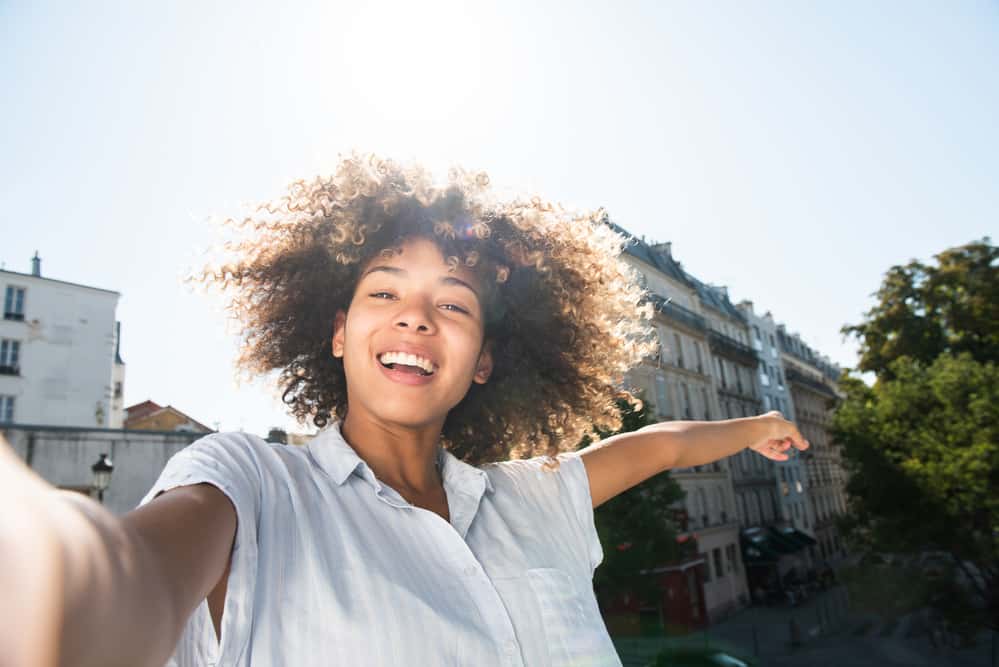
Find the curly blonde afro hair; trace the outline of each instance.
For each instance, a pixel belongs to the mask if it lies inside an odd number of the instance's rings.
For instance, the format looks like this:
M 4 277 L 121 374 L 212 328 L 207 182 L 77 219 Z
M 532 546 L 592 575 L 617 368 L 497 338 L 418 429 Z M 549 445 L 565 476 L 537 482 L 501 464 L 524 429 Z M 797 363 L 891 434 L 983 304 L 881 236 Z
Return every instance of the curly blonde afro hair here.
M 495 201 L 486 174 L 452 168 L 447 184 L 435 185 L 426 169 L 368 155 L 351 154 L 340 161 L 333 176 L 293 182 L 282 199 L 261 205 L 248 218 L 225 221 L 230 227 L 250 234 L 226 245 L 235 257 L 205 268 L 194 280 L 218 288 L 230 297 L 227 308 L 243 327 L 239 368 L 252 373 L 278 372 L 283 399 L 300 423 L 309 419 L 321 429 L 331 418 L 344 419 L 347 409 L 347 383 L 342 360 L 330 355 L 335 312 L 349 307 L 361 269 L 378 254 L 396 251 L 407 238 L 422 237 L 435 242 L 449 263 L 470 267 L 487 287 L 484 294 L 485 340 L 491 342 L 495 369 L 486 385 L 472 384 L 465 398 L 446 416 L 441 442 L 455 455 L 471 464 L 572 450 L 594 427 L 606 432 L 621 428 L 616 398 L 632 398 L 621 389 L 625 372 L 651 353 L 650 327 L 651 311 L 631 270 L 619 257 L 624 240 L 607 225 L 603 213 L 574 214 L 538 198 Z

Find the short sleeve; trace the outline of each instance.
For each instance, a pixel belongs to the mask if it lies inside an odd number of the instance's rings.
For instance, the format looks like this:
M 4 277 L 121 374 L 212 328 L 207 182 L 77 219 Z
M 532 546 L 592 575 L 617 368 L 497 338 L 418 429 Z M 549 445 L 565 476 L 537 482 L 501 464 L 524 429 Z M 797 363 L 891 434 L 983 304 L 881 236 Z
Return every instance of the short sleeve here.
M 189 618 L 173 655 L 167 665 L 171 667 L 192 667 L 196 665 L 223 665 L 236 664 L 247 647 L 251 625 L 257 562 L 257 529 L 260 510 L 262 485 L 260 457 L 267 444 L 260 439 L 240 433 L 214 433 L 192 443 L 169 459 L 156 482 L 139 504 L 141 506 L 153 500 L 159 493 L 181 486 L 208 483 L 219 489 L 230 499 L 237 512 L 237 527 L 225 600 L 221 631 L 221 646 L 217 641 L 206 600 L 202 601 Z
M 564 524 L 571 533 L 565 536 L 576 544 L 576 551 L 579 555 L 579 569 L 587 568 L 590 577 L 603 559 L 603 552 L 595 526 L 587 472 L 578 452 L 568 452 L 557 455 L 558 466 L 553 465 L 547 455 L 524 460 L 512 460 L 493 464 L 494 482 L 503 488 L 511 483 L 517 494 L 525 500 L 542 515 L 551 517 L 562 516 L 566 518 Z
M 558 454 L 557 459 L 560 463 L 558 470 L 568 493 L 570 504 L 581 528 L 590 562 L 591 574 L 603 560 L 603 552 L 595 524 L 588 477 L 584 463 L 578 452 Z

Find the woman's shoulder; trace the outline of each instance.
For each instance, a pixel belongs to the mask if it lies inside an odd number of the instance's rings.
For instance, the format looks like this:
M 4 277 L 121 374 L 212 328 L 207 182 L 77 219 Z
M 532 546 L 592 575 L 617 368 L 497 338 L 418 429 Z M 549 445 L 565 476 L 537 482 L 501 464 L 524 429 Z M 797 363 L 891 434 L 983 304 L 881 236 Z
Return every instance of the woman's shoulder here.
M 296 461 L 305 462 L 308 455 L 305 447 L 268 441 L 257 435 L 240 431 L 222 431 L 209 433 L 191 443 L 175 455 L 180 458 L 200 460 L 210 466 L 236 466 L 242 468 L 251 468 L 261 472 L 277 468 L 284 468 Z
M 557 488 L 573 482 L 582 464 L 577 452 L 563 452 L 554 457 L 543 455 L 522 459 L 512 459 L 484 464 L 480 467 L 488 476 L 494 487 L 504 488 L 513 487 L 523 491 L 531 487 L 548 488 Z

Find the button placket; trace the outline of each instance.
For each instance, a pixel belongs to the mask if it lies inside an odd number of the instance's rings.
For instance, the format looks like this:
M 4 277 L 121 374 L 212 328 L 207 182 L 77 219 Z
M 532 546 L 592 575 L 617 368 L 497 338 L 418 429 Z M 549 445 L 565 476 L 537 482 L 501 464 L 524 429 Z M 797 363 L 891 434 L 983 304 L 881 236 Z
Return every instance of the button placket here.
M 479 614 L 485 623 L 503 658 L 504 663 L 510 667 L 524 667 L 513 624 L 504 604 L 492 581 L 467 543 L 451 524 L 447 524 L 449 530 L 440 532 L 448 536 L 444 539 L 457 540 L 455 551 L 459 553 L 458 562 L 465 564 L 458 566 L 457 571 L 467 579 L 467 591 L 473 602 L 479 610 Z M 434 512 L 420 508 L 414 508 L 437 528 L 445 520 Z

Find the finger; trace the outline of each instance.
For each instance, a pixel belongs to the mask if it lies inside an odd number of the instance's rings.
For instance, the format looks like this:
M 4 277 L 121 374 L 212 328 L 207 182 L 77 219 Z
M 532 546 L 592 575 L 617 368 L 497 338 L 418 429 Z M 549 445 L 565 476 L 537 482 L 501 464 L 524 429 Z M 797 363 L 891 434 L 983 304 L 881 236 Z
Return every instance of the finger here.
M 796 426 L 792 425 L 792 429 L 790 434 L 789 439 L 797 449 L 802 450 L 808 449 L 810 445 L 807 440 L 806 441 Z

